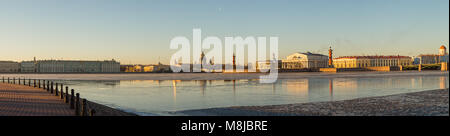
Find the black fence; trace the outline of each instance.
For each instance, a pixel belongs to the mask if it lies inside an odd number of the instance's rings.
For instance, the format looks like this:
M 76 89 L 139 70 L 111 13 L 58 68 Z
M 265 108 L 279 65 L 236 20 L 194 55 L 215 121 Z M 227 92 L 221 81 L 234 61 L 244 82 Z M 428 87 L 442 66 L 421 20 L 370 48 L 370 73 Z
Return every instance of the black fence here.
M 39 88 L 52 94 L 56 97 L 60 98 L 62 102 L 68 104 L 69 107 L 75 111 L 74 115 L 79 116 L 94 116 L 96 112 L 96 110 L 90 106 L 89 105 L 86 99 L 80 98 L 80 94 L 76 93 L 74 89 L 70 89 L 70 93 L 69 91 L 69 87 L 68 86 L 64 86 L 64 84 L 55 82 L 50 80 L 32 79 L 20 78 L 12 77 L 2 77 L 1 82 L 4 83 L 22 85 L 37 88 Z

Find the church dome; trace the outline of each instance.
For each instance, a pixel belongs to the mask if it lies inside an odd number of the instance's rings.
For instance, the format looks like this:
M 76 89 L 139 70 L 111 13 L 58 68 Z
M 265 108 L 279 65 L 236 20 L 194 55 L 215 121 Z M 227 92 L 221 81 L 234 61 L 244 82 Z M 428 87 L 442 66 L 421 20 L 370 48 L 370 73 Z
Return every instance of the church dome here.
M 441 49 L 445 49 L 447 48 L 443 45 L 439 48 Z

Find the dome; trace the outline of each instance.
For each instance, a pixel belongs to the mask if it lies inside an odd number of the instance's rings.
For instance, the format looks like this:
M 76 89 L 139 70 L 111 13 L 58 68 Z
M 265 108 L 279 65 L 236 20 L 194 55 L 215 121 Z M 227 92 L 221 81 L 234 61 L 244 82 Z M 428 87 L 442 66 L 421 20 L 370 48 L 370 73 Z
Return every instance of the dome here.
M 443 45 L 439 48 L 441 49 L 445 49 L 447 48 Z

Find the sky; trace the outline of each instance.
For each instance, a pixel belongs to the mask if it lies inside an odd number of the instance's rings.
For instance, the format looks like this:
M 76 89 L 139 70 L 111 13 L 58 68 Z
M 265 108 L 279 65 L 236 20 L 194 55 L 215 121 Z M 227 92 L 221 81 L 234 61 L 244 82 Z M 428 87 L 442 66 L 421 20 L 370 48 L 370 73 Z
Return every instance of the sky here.
M 105 60 L 115 59 L 124 64 L 154 64 L 160 61 L 167 64 L 172 54 L 178 51 L 169 49 L 171 39 L 178 36 L 192 37 L 192 29 L 199 27 L 202 31 L 202 37 L 211 36 L 216 36 L 220 38 L 240 36 L 245 37 L 250 36 L 279 37 L 279 56 L 282 58 L 294 52 L 309 52 L 327 54 L 327 49 L 331 44 L 335 56 L 362 55 L 395 55 L 416 56 L 420 54 L 436 54 L 441 44 L 448 47 L 449 35 L 449 0 L 257 0 L 146 0 L 0 0 L 0 60 L 10 60 L 17 61 L 37 59 Z

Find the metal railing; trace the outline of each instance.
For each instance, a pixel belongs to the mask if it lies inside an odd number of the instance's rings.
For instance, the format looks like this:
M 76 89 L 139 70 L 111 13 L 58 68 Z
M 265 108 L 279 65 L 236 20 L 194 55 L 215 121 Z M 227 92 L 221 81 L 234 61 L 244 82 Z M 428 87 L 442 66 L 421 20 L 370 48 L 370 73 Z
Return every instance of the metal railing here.
M 74 109 L 75 113 L 73 113 L 77 116 L 94 116 L 96 111 L 95 109 L 90 107 L 86 99 L 80 98 L 80 94 L 76 93 L 74 89 L 71 89 L 69 95 L 69 87 L 67 86 L 64 87 L 64 84 L 49 80 L 35 79 L 18 78 L 14 77 L 10 78 L 11 77 L 2 77 L 1 82 L 4 83 L 22 85 L 41 89 L 48 92 L 52 94 L 56 97 L 58 97 L 72 109 Z

